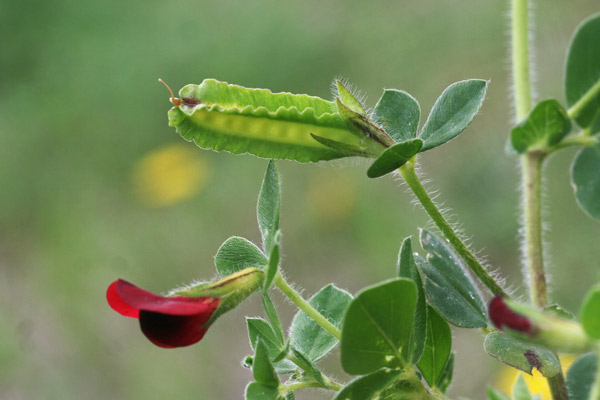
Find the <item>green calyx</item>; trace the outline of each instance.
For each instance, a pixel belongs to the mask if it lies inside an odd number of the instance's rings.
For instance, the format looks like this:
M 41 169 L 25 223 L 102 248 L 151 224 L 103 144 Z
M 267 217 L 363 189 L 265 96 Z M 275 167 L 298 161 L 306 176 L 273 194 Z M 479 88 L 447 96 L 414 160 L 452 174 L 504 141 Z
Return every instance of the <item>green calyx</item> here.
M 236 307 L 262 287 L 265 277 L 265 271 L 255 267 L 251 267 L 239 271 L 214 282 L 194 284 L 186 288 L 178 289 L 170 293 L 171 296 L 200 297 L 215 297 L 220 298 L 220 302 L 219 306 L 207 324 L 211 323 L 222 314 Z

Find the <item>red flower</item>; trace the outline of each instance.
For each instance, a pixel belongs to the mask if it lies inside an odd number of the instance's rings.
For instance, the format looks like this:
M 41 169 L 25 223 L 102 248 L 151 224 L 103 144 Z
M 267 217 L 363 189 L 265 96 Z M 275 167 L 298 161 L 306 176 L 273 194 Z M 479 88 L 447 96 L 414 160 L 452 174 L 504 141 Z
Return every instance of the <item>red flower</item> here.
M 527 334 L 531 336 L 534 334 L 532 325 L 530 320 L 526 317 L 517 313 L 511 309 L 509 307 L 501 296 L 496 296 L 490 301 L 488 308 L 488 313 L 491 320 L 496 327 L 501 330 L 505 327 L 520 332 Z
M 156 295 L 140 288 L 126 281 L 119 279 L 110 285 L 106 294 L 109 305 L 117 312 L 127 317 L 138 318 L 142 332 L 150 341 L 160 347 L 169 348 L 181 347 L 191 345 L 201 340 L 208 328 L 207 323 L 220 304 L 220 298 L 211 296 L 195 297 L 176 296 L 168 297 Z

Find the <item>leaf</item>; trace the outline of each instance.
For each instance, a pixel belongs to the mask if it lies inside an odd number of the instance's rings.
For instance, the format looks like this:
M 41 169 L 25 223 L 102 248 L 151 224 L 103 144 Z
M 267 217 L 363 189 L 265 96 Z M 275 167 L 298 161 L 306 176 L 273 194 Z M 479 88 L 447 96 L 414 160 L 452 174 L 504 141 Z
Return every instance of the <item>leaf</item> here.
M 412 139 L 394 145 L 384 150 L 368 169 L 367 174 L 369 178 L 377 178 L 395 170 L 403 165 L 419 152 L 423 144 L 423 142 L 419 139 Z
M 574 319 L 574 315 L 560 306 L 556 304 L 554 304 L 544 308 L 544 311 L 556 317 L 565 319 L 572 320 Z
M 303 162 L 313 162 L 345 157 L 345 154 L 322 145 L 313 139 L 310 134 L 360 147 L 361 138 L 349 129 L 344 120 L 337 114 L 335 103 L 316 97 L 286 93 L 273 93 L 266 89 L 252 89 L 230 84 L 212 79 L 206 79 L 199 85 L 187 85 L 178 92 L 183 102 L 169 111 L 169 126 L 175 127 L 178 133 L 186 140 L 193 141 L 201 148 L 240 154 L 249 153 L 259 157 L 273 159 L 287 159 Z
M 599 84 L 600 78 L 600 49 L 598 46 L 598 37 L 600 37 L 600 14 L 595 14 L 588 18 L 579 25 L 576 30 L 569 46 L 566 63 L 565 82 L 565 91 L 567 100 L 567 104 L 571 107 L 595 85 Z M 574 120 L 583 128 L 593 126 L 590 133 L 595 133 L 600 131 L 600 92 L 587 105 Z
M 333 400 L 370 400 L 375 398 L 398 378 L 401 373 L 399 370 L 382 369 L 367 375 L 362 376 L 353 380 L 344 387 Z
M 582 325 L 584 330 L 589 337 L 593 339 L 600 339 L 600 284 L 594 286 L 587 294 L 582 304 L 579 315 L 579 319 Z
M 216 269 L 221 277 L 225 277 L 234 273 L 250 267 L 255 267 L 264 269 L 267 263 L 267 259 L 260 249 L 251 242 L 244 238 L 235 236 L 227 239 L 218 250 L 215 259 Z
M 276 400 L 279 394 L 278 388 L 266 385 L 262 383 L 258 382 L 252 382 L 247 385 L 245 393 L 245 400 Z
M 457 327 L 468 328 L 478 328 L 487 326 L 487 313 L 485 305 L 479 293 L 463 265 L 462 261 L 454 252 L 446 241 L 433 233 L 422 229 L 420 236 L 421 245 L 428 253 L 426 262 L 417 262 L 425 276 L 425 292 L 432 306 L 449 322 Z
M 272 248 L 275 235 L 278 230 L 279 226 L 280 202 L 281 194 L 280 175 L 275 162 L 271 160 L 268 164 L 267 169 L 262 184 L 259 195 L 257 207 L 257 219 L 263 242 L 263 248 L 266 254 L 270 254 Z
M 485 97 L 487 86 L 487 80 L 472 79 L 454 83 L 447 88 L 436 101 L 421 131 L 419 136 L 424 142 L 423 147 L 420 151 L 425 151 L 445 143 L 452 139 L 465 130 L 478 112 Z
M 278 355 L 284 347 L 284 344 L 274 332 L 270 325 L 267 322 L 260 318 L 247 317 L 246 319 L 249 336 L 252 347 L 255 348 L 257 341 L 261 340 L 268 350 L 269 356 L 272 359 Z
M 453 377 L 453 373 L 455 356 L 454 353 L 451 353 L 442 372 L 439 377 L 436 385 L 441 392 L 445 393 L 452 381 Z
M 255 350 L 259 340 L 261 341 L 267 350 L 270 359 L 276 359 L 285 348 L 285 346 L 283 342 L 267 322 L 259 318 L 247 318 L 248 331 L 251 347 Z M 282 374 L 291 372 L 297 369 L 296 365 L 286 359 L 284 359 L 273 363 L 276 372 Z
M 577 201 L 581 209 L 593 218 L 600 220 L 600 142 L 593 146 L 582 149 L 576 155 L 571 168 L 571 183 L 573 187 Z
M 525 372 L 531 374 L 534 367 L 539 370 L 542 375 L 548 378 L 556 376 L 561 371 L 560 362 L 554 353 L 548 350 L 543 347 L 521 342 L 501 332 L 495 332 L 487 335 L 485 339 L 484 346 L 487 353 L 508 365 Z
M 376 124 L 367 116 L 353 111 L 342 103 L 339 98 L 336 98 L 336 108 L 339 115 L 345 122 L 348 129 L 361 139 L 361 144 L 359 147 L 366 148 L 368 153 L 373 153 L 378 154 L 387 147 L 394 145 L 395 141 L 380 127 Z
M 375 107 L 374 111 L 377 121 L 396 142 L 402 142 L 407 140 L 416 138 L 420 117 L 420 106 L 416 99 L 406 92 L 394 89 L 386 89 Z
M 417 291 L 417 296 L 414 319 L 413 329 L 409 343 L 410 356 L 407 360 L 408 363 L 417 363 L 421 357 L 425 347 L 427 323 L 427 311 L 426 300 L 420 275 L 413 257 L 412 248 L 412 242 L 410 237 L 406 237 L 403 242 L 398 256 L 397 271 L 398 277 L 411 279 L 415 284 Z
M 596 374 L 596 370 L 598 366 L 596 354 L 590 353 L 581 356 L 572 364 L 567 373 L 566 382 L 570 400 L 589 400 L 591 390 Z
M 282 326 L 277 312 L 267 292 L 263 292 L 262 295 L 263 308 L 264 308 L 266 316 L 273 331 L 277 337 L 280 344 L 283 344 L 285 340 Z
M 416 300 L 416 287 L 411 280 L 400 278 L 381 283 L 362 290 L 350 304 L 343 320 L 341 346 L 341 358 L 342 366 L 347 373 L 356 375 L 372 373 L 383 367 L 395 366 L 402 366 L 408 358 L 408 346 L 411 334 Z
M 492 387 L 488 387 L 486 392 L 488 400 L 510 400 L 510 398 L 498 390 Z
M 270 360 L 268 349 L 264 342 L 259 338 L 256 343 L 254 361 L 253 359 L 252 369 L 253 375 L 256 381 L 264 384 L 265 385 L 277 388 L 279 385 L 279 379 Z
M 308 374 L 323 386 L 327 386 L 327 385 L 321 372 L 307 357 L 296 349 L 292 348 L 292 352 L 296 358 L 300 361 L 300 363 L 303 367 L 304 371 Z
M 297 349 L 314 362 L 322 358 L 337 345 L 338 340 L 319 325 L 303 311 L 298 311 L 294 317 L 290 329 L 290 340 L 292 347 Z M 352 296 L 347 292 L 338 288 L 332 284 L 324 287 L 309 300 L 309 303 L 335 326 L 340 328 L 344 314 L 349 305 L 352 300 Z
M 451 353 L 452 339 L 452 335 L 449 324 L 431 307 L 428 307 L 427 314 L 427 328 L 425 348 L 422 356 L 417 365 L 420 371 L 430 387 L 437 387 L 438 381 L 444 370 Z
M 263 291 L 267 291 L 271 285 L 278 271 L 279 264 L 280 260 L 280 231 L 277 231 L 275 237 L 274 242 L 271 249 L 271 253 L 269 258 L 265 280 L 263 287 Z
M 554 99 L 539 102 L 525 120 L 511 131 L 511 142 L 514 149 L 519 153 L 523 153 L 533 150 L 545 150 L 560 142 L 571 129 L 571 122 L 564 108 Z
M 523 377 L 524 376 L 520 374 L 518 378 L 513 387 L 513 396 L 514 400 L 533 400 L 530 394 L 525 381 Z
M 336 86 L 339 98 L 342 104 L 352 111 L 359 114 L 366 116 L 366 112 L 363 105 L 361 103 L 344 85 L 340 80 L 336 80 Z

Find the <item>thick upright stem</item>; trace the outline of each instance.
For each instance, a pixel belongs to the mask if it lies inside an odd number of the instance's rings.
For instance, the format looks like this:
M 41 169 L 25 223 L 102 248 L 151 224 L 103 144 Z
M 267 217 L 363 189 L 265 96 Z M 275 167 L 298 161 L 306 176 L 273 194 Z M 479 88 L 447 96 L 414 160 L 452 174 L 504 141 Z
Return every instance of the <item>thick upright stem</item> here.
M 295 304 L 318 324 L 332 335 L 339 340 L 341 340 L 341 331 L 336 327 L 319 312 L 313 307 L 297 292 L 286 282 L 279 272 L 278 272 L 274 279 L 273 283 Z
M 569 398 L 565 380 L 564 375 L 561 368 L 561 372 L 555 376 L 547 379 L 548 383 L 552 396 L 553 400 L 569 400 Z
M 546 155 L 545 153 L 537 152 L 528 152 L 522 156 L 523 196 L 524 238 L 525 240 L 524 247 L 530 292 L 530 296 L 532 303 L 538 307 L 544 307 L 547 302 L 547 296 L 546 281 L 544 269 L 543 238 L 542 205 L 542 192 L 541 188 L 542 182 L 542 165 Z
M 511 30 L 512 44 L 512 68 L 514 89 L 516 116 L 518 121 L 522 120 L 530 113 L 532 100 L 531 89 L 529 43 L 528 37 L 529 31 L 528 0 L 512 0 L 511 6 L 512 22 Z
M 503 289 L 494 279 L 481 264 L 460 238 L 449 223 L 448 223 L 427 192 L 420 181 L 414 169 L 414 160 L 407 163 L 398 170 L 426 211 L 457 252 L 465 261 L 468 266 L 484 285 L 488 287 L 493 294 L 508 297 L 507 293 Z

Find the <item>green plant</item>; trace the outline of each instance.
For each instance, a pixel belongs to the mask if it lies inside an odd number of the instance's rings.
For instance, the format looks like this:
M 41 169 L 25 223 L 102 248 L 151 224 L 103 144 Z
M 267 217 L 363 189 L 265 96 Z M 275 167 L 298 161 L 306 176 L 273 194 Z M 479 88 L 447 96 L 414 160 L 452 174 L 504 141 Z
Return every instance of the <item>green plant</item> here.
M 266 318 L 247 318 L 247 326 L 254 355 L 245 360 L 255 379 L 246 388 L 246 399 L 293 399 L 295 391 L 312 387 L 330 390 L 334 399 L 443 399 L 452 379 L 454 363 L 450 325 L 479 330 L 486 335 L 485 350 L 492 356 L 526 373 L 538 369 L 547 379 L 554 399 L 600 399 L 600 368 L 596 368 L 600 349 L 600 286 L 594 286 L 583 301 L 578 321 L 548 301 L 542 234 L 542 165 L 552 153 L 569 146 L 583 147 L 574 159 L 571 176 L 579 206 L 592 217 L 600 220 L 600 48 L 600 15 L 591 16 L 577 28 L 567 56 L 565 78 L 566 108 L 552 98 L 532 105 L 530 80 L 527 0 L 512 0 L 512 56 L 517 124 L 510 132 L 508 149 L 522 164 L 524 247 L 530 304 L 517 303 L 471 251 L 426 191 L 415 169 L 419 154 L 443 145 L 465 130 L 482 106 L 489 82 L 474 78 L 452 84 L 440 96 L 419 130 L 420 106 L 415 98 L 400 90 L 386 89 L 371 113 L 343 83 L 336 81 L 335 99 L 331 102 L 317 97 L 245 88 L 210 79 L 182 88 L 177 99 L 172 93 L 169 122 L 184 139 L 195 142 L 200 148 L 303 162 L 325 161 L 345 157 L 362 157 L 374 159 L 366 174 L 373 179 L 393 172 L 402 177 L 442 234 L 421 230 L 418 238 L 425 257 L 415 254 L 411 237 L 402 241 L 395 275 L 388 280 L 366 288 L 353 295 L 330 284 L 306 301 L 286 280 L 280 266 L 281 233 L 279 229 L 280 177 L 275 162 L 269 161 L 257 204 L 258 224 L 263 240 L 260 248 L 244 238 L 232 237 L 219 248 L 214 262 L 223 281 L 197 284 L 171 292 L 176 305 L 167 309 L 139 301 L 138 297 L 116 296 L 128 307 L 162 316 L 188 316 L 181 304 L 212 301 L 235 305 L 255 291 L 261 292 Z M 299 307 L 287 336 L 268 292 L 273 285 Z M 317 363 L 339 343 L 342 369 L 356 378 L 346 383 L 338 383 L 323 372 Z M 216 306 L 202 312 L 201 326 L 163 325 L 168 334 L 202 328 L 199 340 L 220 311 Z M 557 353 L 561 350 L 582 354 L 565 378 Z M 513 399 L 531 399 L 522 379 L 515 384 Z M 480 282 L 493 297 L 488 307 L 478 287 Z M 486 395 L 492 400 L 506 397 L 491 387 Z M 224 293 L 205 292 L 222 286 L 220 282 L 227 282 Z M 249 269 L 255 278 L 248 282 L 240 280 Z M 168 296 L 156 301 L 169 302 Z

